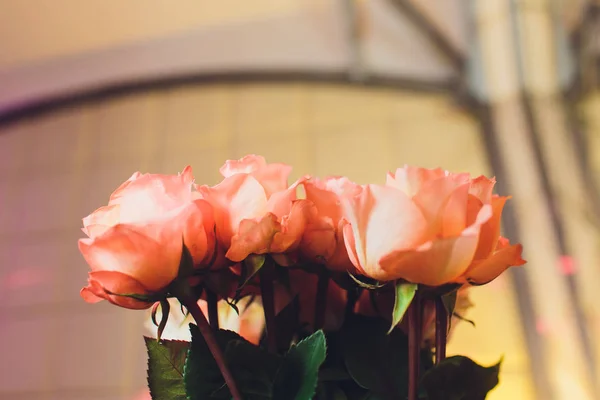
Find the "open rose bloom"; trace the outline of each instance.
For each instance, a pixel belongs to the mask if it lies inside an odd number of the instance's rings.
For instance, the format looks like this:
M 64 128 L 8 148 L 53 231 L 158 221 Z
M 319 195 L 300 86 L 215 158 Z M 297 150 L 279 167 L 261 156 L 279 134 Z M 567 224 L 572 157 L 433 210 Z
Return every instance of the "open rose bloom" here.
M 180 341 L 147 342 L 150 359 L 149 381 L 152 394 L 196 391 L 200 386 L 171 387 L 203 379 L 196 366 L 177 365 L 179 374 L 200 374 L 180 381 L 163 381 L 156 373 L 165 369 L 157 357 L 169 353 L 174 361 L 210 366 L 191 350 L 209 347 L 212 355 L 224 353 L 217 363 L 226 380 L 205 393 L 194 393 L 192 398 L 206 398 L 256 371 L 258 381 L 278 369 L 261 371 L 261 363 L 240 373 L 224 373 L 225 360 L 272 353 L 282 355 L 313 339 L 312 357 L 335 364 L 348 354 L 376 342 L 382 345 L 389 342 L 380 335 L 390 334 L 391 341 L 405 339 L 408 332 L 419 332 L 415 342 L 426 348 L 444 346 L 448 332 L 436 333 L 442 313 L 455 325 L 469 308 L 468 287 L 489 283 L 510 267 L 523 265 L 522 248 L 500 235 L 501 215 L 507 198 L 493 193 L 495 179 L 406 166 L 388 174 L 386 185 L 354 183 L 346 177 L 302 177 L 290 183 L 291 166 L 281 163 L 269 163 L 261 156 L 249 155 L 237 160 L 228 160 L 221 168 L 222 181 L 212 187 L 194 180 L 190 166 L 177 175 L 134 174 L 110 195 L 108 203 L 83 219 L 84 239 L 79 240 L 79 249 L 90 267 L 88 285 L 80 291 L 84 300 L 91 303 L 106 300 L 123 308 L 151 309 L 158 336 L 174 334 L 184 329 L 191 334 L 192 342 L 207 339 L 195 348 Z M 364 397 L 366 388 L 381 395 L 395 385 L 372 388 L 359 377 L 348 398 Z M 194 317 L 200 330 L 181 325 L 192 318 L 183 314 L 177 317 L 176 297 Z M 339 332 L 356 332 L 326 350 L 324 333 L 335 336 Z M 366 360 L 342 363 L 342 376 L 354 379 L 361 371 L 351 371 L 353 365 L 369 364 Z M 418 330 L 411 330 L 404 314 L 417 307 Z M 276 376 L 272 376 L 264 398 L 276 397 Z M 312 381 L 307 383 L 310 393 L 324 388 Z M 252 353 L 247 346 L 268 347 L 268 351 Z M 164 315 L 159 325 L 155 319 L 159 303 Z M 390 398 L 407 398 L 404 392 L 394 392 Z M 235 391 L 218 395 L 241 398 Z M 317 379 L 314 373 L 302 374 Z

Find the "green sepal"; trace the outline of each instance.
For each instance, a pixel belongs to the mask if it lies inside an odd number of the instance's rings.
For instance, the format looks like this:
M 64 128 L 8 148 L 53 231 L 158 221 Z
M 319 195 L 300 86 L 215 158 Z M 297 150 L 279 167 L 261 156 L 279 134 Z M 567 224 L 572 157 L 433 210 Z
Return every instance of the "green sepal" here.
M 312 399 L 315 393 L 317 387 L 319 370 L 326 358 L 327 348 L 325 336 L 322 330 L 318 330 L 310 336 L 301 341 L 296 345 L 292 346 L 285 356 L 282 363 L 273 386 L 273 399 L 282 400 L 305 400 Z
M 371 290 L 378 289 L 386 285 L 384 284 L 386 283 L 381 283 L 377 281 L 372 281 L 375 283 L 371 283 L 363 281 L 354 276 L 352 273 L 348 272 L 348 274 L 353 281 L 359 286 L 363 288 Z M 365 277 L 364 277 L 363 279 L 369 279 Z
M 238 285 L 237 292 L 241 292 L 241 289 L 261 270 L 264 265 L 266 261 L 266 255 L 262 254 L 250 254 L 242 263 L 242 273 L 240 277 Z
M 452 324 L 452 316 L 454 315 L 454 311 L 457 301 L 457 291 L 453 291 L 441 297 L 442 302 L 446 312 L 448 323 L 448 333 L 450 329 Z
M 418 289 L 418 285 L 411 283 L 403 283 L 395 282 L 395 298 L 393 310 L 392 315 L 392 322 L 391 326 L 388 331 L 388 334 L 392 332 L 392 331 L 396 326 L 402 319 L 409 307 Z
M 193 258 L 189 250 L 185 244 L 182 238 L 182 251 L 179 266 L 177 279 L 186 279 L 192 276 L 195 270 Z
M 144 337 L 148 354 L 148 383 L 152 400 L 187 400 L 187 396 L 184 383 L 184 367 L 190 343 L 185 341 L 167 340 L 158 341 L 154 338 Z
M 453 356 L 444 360 L 438 365 L 426 372 L 423 376 L 421 382 L 421 387 L 426 394 L 426 400 L 481 400 L 485 399 L 487 395 L 499 382 L 499 373 L 502 359 L 496 364 L 490 367 L 484 367 L 476 363 L 472 360 L 463 356 Z
M 154 325 L 158 327 L 157 332 L 157 340 L 161 341 L 162 334 L 166 326 L 170 312 L 170 302 L 166 299 L 164 299 L 159 302 L 155 303 L 152 309 L 151 318 Z M 156 317 L 157 312 L 160 305 L 161 311 L 161 318 L 160 322 L 157 322 Z

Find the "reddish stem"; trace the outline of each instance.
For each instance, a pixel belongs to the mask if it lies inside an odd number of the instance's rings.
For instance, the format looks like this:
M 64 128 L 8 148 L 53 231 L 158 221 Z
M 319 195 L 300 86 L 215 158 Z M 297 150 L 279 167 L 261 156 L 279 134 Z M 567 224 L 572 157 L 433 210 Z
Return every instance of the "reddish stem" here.
M 208 310 L 209 322 L 213 329 L 219 330 L 218 309 L 218 298 L 216 294 L 212 290 L 206 289 L 207 306 Z
M 260 281 L 261 293 L 267 333 L 267 347 L 270 353 L 277 353 L 277 343 L 276 330 L 275 311 L 274 292 L 273 283 L 274 279 L 273 272 L 274 267 L 269 260 L 265 260 L 265 264 L 260 271 Z
M 315 305 L 314 316 L 314 330 L 316 331 L 323 328 L 325 323 L 325 317 L 327 305 L 327 298 L 329 282 L 329 278 L 327 273 L 321 272 L 318 275 L 318 279 L 316 299 Z
M 201 333 L 217 364 L 234 400 L 243 400 L 242 396 L 229 369 L 228 368 L 222 351 L 217 342 L 213 329 L 209 324 L 204 314 L 198 305 L 196 300 L 183 290 L 183 293 L 178 293 L 178 299 L 187 309 L 194 318 Z
M 409 363 L 408 384 L 408 400 L 418 400 L 419 371 L 420 365 L 420 350 L 422 326 L 422 308 L 420 292 L 417 290 L 408 311 L 408 359 Z
M 436 365 L 438 364 L 446 358 L 447 337 L 448 329 L 448 319 L 449 317 L 445 306 L 441 298 L 439 297 L 435 299 L 436 317 L 436 350 L 435 357 Z

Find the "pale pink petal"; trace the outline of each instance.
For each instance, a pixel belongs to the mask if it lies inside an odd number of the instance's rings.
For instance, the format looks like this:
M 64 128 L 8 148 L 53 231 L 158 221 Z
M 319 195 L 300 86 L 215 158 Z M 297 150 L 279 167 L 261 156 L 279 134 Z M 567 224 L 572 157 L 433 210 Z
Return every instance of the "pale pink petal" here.
M 493 189 L 496 182 L 495 178 L 488 178 L 484 176 L 479 176 L 471 181 L 471 185 L 469 193 L 475 196 L 481 200 L 483 204 L 490 204 L 491 202 Z
M 240 173 L 245 174 L 249 174 L 267 165 L 265 158 L 261 156 L 255 155 L 247 155 L 242 158 L 238 160 L 227 160 L 223 166 L 219 170 L 222 175 L 226 178 Z
M 439 168 L 437 169 L 429 169 L 410 166 L 406 165 L 402 168 L 398 168 L 394 174 L 390 173 L 387 174 L 386 185 L 389 186 L 394 187 L 402 191 L 411 198 L 418 193 L 425 182 L 445 177 L 446 175 L 445 171 Z
M 376 185 L 367 185 L 361 193 L 357 196 L 342 199 L 345 217 L 350 224 L 354 241 L 355 252 L 359 263 L 356 267 L 363 270 L 369 276 L 378 275 L 380 269 L 379 260 L 388 254 L 397 251 L 409 249 L 421 243 L 427 227 L 425 219 L 419 209 L 406 194 L 396 188 Z M 344 236 L 346 240 L 350 239 L 345 227 Z
M 84 218 L 83 221 L 84 228 L 82 229 L 88 237 L 93 237 L 102 233 L 111 226 L 118 224 L 120 217 L 120 206 L 116 204 L 114 205 L 104 206 L 99 208 L 91 214 Z
M 256 179 L 249 175 L 241 174 L 236 174 L 224 179 L 221 183 L 213 187 L 201 186 L 197 189 L 205 199 L 212 205 L 214 212 L 218 240 L 225 248 L 229 247 L 232 237 L 237 231 L 242 220 L 260 218 L 267 212 L 267 198 L 263 188 Z
M 289 214 L 291 209 L 292 203 L 297 197 L 297 186 L 307 178 L 301 178 L 295 182 L 288 188 L 282 191 L 277 192 L 272 194 L 272 196 L 268 199 L 266 207 L 267 211 L 272 213 L 281 218 L 284 216 Z

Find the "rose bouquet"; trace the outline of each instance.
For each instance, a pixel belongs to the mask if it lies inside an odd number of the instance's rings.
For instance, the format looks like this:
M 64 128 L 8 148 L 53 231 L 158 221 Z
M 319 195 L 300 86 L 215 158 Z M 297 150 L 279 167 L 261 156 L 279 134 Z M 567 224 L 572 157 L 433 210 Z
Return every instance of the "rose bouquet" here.
M 136 173 L 112 193 L 108 204 L 82 220 L 87 238 L 79 240 L 79 249 L 91 268 L 88 285 L 80 293 L 90 304 L 103 300 L 129 309 L 151 309 L 159 337 L 147 338 L 149 387 L 153 400 L 250 399 L 407 399 L 483 399 L 498 382 L 499 365 L 484 368 L 464 356 L 445 357 L 448 333 L 469 306 L 468 287 L 489 283 L 509 267 L 524 264 L 521 247 L 500 236 L 501 213 L 507 198 L 492 194 L 494 179 L 405 166 L 388 175 L 386 185 L 359 185 L 341 176 L 319 179 L 306 176 L 289 185 L 290 166 L 283 164 L 269 164 L 262 157 L 252 155 L 227 163 L 219 170 L 225 179 L 214 187 L 195 184 L 190 166 L 177 176 Z M 178 299 L 183 314 L 192 316 L 191 342 L 160 339 L 172 312 L 170 298 Z

